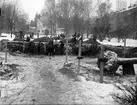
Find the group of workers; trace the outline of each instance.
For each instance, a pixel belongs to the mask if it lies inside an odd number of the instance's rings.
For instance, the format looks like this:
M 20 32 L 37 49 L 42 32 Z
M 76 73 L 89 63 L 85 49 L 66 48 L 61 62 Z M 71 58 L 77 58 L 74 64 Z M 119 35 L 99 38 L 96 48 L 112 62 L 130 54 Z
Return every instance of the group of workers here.
M 44 49 L 47 55 L 51 56 L 55 54 L 56 50 L 59 50 L 61 55 L 65 54 L 64 53 L 64 45 L 63 41 L 61 41 L 57 44 L 54 44 L 54 43 L 53 39 L 49 39 L 51 40 L 46 44 L 46 47 L 44 47 L 44 44 L 39 41 L 36 45 L 33 41 L 29 41 L 28 49 L 29 53 L 31 53 L 32 54 L 37 52 L 37 54 L 40 54 L 42 50 L 41 49 L 41 48 L 45 48 Z M 35 49 L 36 47 L 37 51 L 33 49 Z M 58 48 L 60 49 L 57 49 Z
M 46 53 L 51 56 L 52 55 L 59 51 L 61 55 L 63 55 L 65 51 L 63 50 L 65 50 L 64 45 L 64 43 L 61 39 L 59 42 L 56 40 L 52 38 L 50 38 L 50 40 L 46 45 Z M 78 39 L 80 36 L 80 34 L 74 33 L 74 35 L 72 35 L 72 38 L 70 42 L 68 42 L 72 44 L 69 44 L 73 46 L 77 44 L 78 40 Z M 29 36 L 28 38 L 27 36 L 26 41 L 30 43 L 29 47 L 30 45 L 30 49 L 29 50 L 33 49 L 34 46 L 32 46 L 32 40 L 31 42 Z M 38 50 L 38 54 L 40 54 L 41 45 L 42 45 L 40 41 L 37 45 L 37 50 L 38 48 L 37 52 Z M 96 47 L 97 44 L 96 44 L 96 37 L 93 37 L 93 42 L 95 42 L 95 43 L 91 43 Z M 31 50 L 30 52 L 32 52 Z

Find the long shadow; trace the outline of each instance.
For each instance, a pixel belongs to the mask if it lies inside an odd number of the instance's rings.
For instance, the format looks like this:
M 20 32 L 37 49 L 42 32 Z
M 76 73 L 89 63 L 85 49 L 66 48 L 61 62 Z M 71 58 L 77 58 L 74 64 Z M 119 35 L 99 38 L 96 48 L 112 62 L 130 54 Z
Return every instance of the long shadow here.
M 94 76 L 95 75 L 100 75 L 100 70 L 94 69 L 90 68 L 92 69 L 90 69 L 84 66 L 80 66 L 88 72 L 92 72 Z
M 76 76 L 76 72 L 74 72 L 73 68 L 70 68 L 72 64 L 68 65 L 63 67 L 64 68 L 59 69 L 59 72 L 63 74 L 64 75 L 65 75 L 69 78 L 75 78 Z
M 81 67 L 88 71 L 93 73 L 93 75 L 100 75 L 100 70 L 96 69 L 90 69 L 86 67 L 82 66 Z M 116 72 L 115 74 L 108 74 L 104 71 L 103 70 L 104 76 L 111 77 L 117 76 L 122 77 L 122 75 L 121 74 Z
M 116 79 L 119 78 L 123 78 L 123 75 L 122 75 L 118 73 L 112 74 L 108 74 L 104 72 L 103 75 L 105 77 L 103 81 L 104 83 L 108 84 L 118 82 L 119 83 L 123 81 L 120 79 Z M 89 72 L 92 73 L 91 78 L 93 74 L 94 79 L 93 80 L 93 81 L 98 82 L 99 82 L 98 78 L 95 77 L 100 76 L 100 70 L 96 69 L 90 69 L 86 67 L 82 66 L 80 66 Z

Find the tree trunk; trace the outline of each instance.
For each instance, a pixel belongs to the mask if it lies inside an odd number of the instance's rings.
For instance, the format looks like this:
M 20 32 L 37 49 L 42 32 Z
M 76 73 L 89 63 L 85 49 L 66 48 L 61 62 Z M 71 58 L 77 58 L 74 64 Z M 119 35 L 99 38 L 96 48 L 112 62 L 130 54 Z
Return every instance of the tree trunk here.
M 11 20 L 10 25 L 11 37 L 12 39 L 12 29 L 13 27 L 12 22 Z
M 12 27 L 11 30 L 11 37 L 12 39 L 12 35 L 13 31 L 12 33 Z
M 0 29 L 0 35 L 1 37 L 1 33 L 2 33 Z
M 39 38 L 39 33 L 38 31 L 37 38 Z
M 52 20 L 50 21 L 51 25 L 51 36 L 49 37 L 52 37 L 53 31 L 53 27 Z
M 124 37 L 124 57 L 126 57 L 126 37 Z
M 119 38 L 118 38 L 118 42 L 119 44 L 121 39 Z
M 89 37 L 89 33 L 87 28 L 87 39 Z

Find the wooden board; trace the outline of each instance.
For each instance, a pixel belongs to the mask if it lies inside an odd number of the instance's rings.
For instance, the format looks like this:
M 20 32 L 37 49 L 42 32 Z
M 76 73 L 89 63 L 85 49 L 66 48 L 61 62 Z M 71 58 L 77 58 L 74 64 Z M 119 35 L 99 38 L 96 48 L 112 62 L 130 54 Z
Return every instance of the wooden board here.
M 119 57 L 118 62 L 119 65 L 128 64 L 137 64 L 137 58 L 120 58 Z

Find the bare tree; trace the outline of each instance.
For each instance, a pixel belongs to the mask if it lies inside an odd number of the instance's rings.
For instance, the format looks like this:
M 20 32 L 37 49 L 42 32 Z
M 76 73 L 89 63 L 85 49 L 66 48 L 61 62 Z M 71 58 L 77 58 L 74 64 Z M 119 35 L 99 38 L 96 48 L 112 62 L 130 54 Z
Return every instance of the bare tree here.
M 14 29 L 15 27 L 14 31 L 16 28 L 18 30 L 27 31 L 28 29 L 28 20 L 29 18 L 27 13 L 26 15 L 26 13 L 22 11 L 22 12 L 23 13 L 19 14 L 18 21 L 15 20 L 16 22 Z
M 1 10 L 0 23 L 0 36 L 2 32 L 3 29 L 4 31 L 4 16 L 3 18 L 4 14 L 3 16 L 4 11 L 4 7 L 5 7 L 6 0 L 0 0 L 0 6 Z
M 43 18 L 44 22 L 45 20 L 45 19 L 47 20 L 47 26 L 50 27 L 51 31 L 51 37 L 54 31 L 55 33 L 56 31 L 56 12 L 55 5 L 56 7 L 55 2 L 55 0 L 45 0 L 45 7 L 42 12 L 42 15 L 47 18 L 44 18 L 46 19 Z
M 59 21 L 62 25 L 64 22 L 64 25 L 63 25 L 66 30 L 65 26 L 66 27 L 70 29 L 69 30 L 73 29 L 74 32 L 83 33 L 84 33 L 85 30 L 89 30 L 90 23 L 89 25 L 91 18 L 91 14 L 92 4 L 92 0 L 68 0 L 70 1 L 64 0 L 60 0 L 59 4 L 58 5 L 58 9 L 59 13 L 58 16 L 60 21 Z
M 12 37 L 12 33 L 13 23 L 13 16 L 14 6 L 11 4 L 6 4 L 4 9 L 4 13 L 5 23 L 6 24 L 8 29 L 10 29 L 11 33 L 11 37 Z
M 59 21 L 58 23 L 62 25 L 64 28 L 66 33 L 68 33 L 68 30 L 72 28 L 70 27 L 72 22 L 71 21 L 72 12 L 72 8 L 71 4 L 72 0 L 68 1 L 69 0 L 61 0 L 57 6 L 57 12 L 58 10 L 57 14 L 58 12 L 57 17 Z
M 98 17 L 95 22 L 94 27 L 94 32 L 97 36 L 98 34 L 98 38 L 102 41 L 109 33 L 110 29 L 110 18 L 109 14 L 111 10 L 110 7 L 111 9 L 111 4 L 106 2 L 102 3 L 99 5 L 97 12 L 98 16 Z
M 84 3 L 85 10 L 84 14 L 85 12 L 84 17 L 85 25 L 84 25 L 87 36 L 88 38 L 90 31 L 91 33 L 91 27 L 92 29 L 91 25 L 92 27 L 93 14 L 92 16 L 93 6 L 93 1 L 91 0 L 85 0 Z
M 64 28 L 66 33 L 72 31 L 76 32 L 81 33 L 83 34 L 86 30 L 87 34 L 89 34 L 89 30 L 92 30 L 90 29 L 92 17 L 91 12 L 92 14 L 92 0 L 59 0 L 56 4 L 56 6 L 54 2 L 53 2 L 54 0 L 51 1 L 47 0 L 45 2 L 45 7 L 42 12 L 41 17 L 42 23 L 47 26 L 47 27 L 51 29 L 51 33 L 56 25 L 56 23 L 59 27 Z
M 27 19 L 28 19 L 26 14 L 22 11 L 22 8 L 20 8 L 20 5 L 18 1 L 16 0 L 15 1 L 7 2 L 6 1 L 3 7 L 3 11 L 4 11 L 3 13 L 4 17 L 3 18 L 4 22 L 3 20 L 4 24 L 4 29 L 9 30 L 11 33 L 11 38 L 12 36 L 12 35 L 16 28 L 17 29 L 16 25 L 17 27 L 18 25 L 18 29 L 20 29 L 19 25 L 20 26 L 24 24 L 27 24 Z M 22 18 L 23 20 L 23 17 L 25 21 L 23 22 Z M 26 15 L 26 17 L 23 16 Z
M 136 13 L 133 9 L 132 11 L 119 11 L 113 14 L 116 14 L 112 17 L 115 17 L 113 18 L 115 21 L 113 24 L 114 28 L 113 26 L 113 32 L 116 36 L 118 39 L 118 40 L 123 39 L 125 38 L 123 37 L 128 37 L 131 32 L 135 31 L 135 20 L 136 22 L 135 16 L 136 18 Z M 117 1 L 117 9 L 120 10 L 124 8 L 126 8 L 126 1 L 122 0 L 123 1 Z

